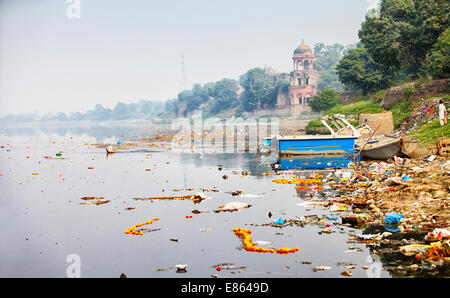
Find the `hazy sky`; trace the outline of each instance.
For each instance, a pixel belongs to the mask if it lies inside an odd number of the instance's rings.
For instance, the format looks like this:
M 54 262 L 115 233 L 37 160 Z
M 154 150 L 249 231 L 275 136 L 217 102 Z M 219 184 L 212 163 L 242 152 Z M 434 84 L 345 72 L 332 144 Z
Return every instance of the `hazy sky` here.
M 194 83 L 204 83 L 229 78 L 236 79 L 251 68 L 269 66 L 280 72 L 290 72 L 292 67 L 291 58 L 294 50 L 302 41 L 311 46 L 319 42 L 327 44 L 340 43 L 346 45 L 358 42 L 357 33 L 368 9 L 375 0 L 143 0 L 0 0 L 0 117 L 10 113 L 40 112 L 84 112 L 95 107 L 96 102 L 111 108 L 119 101 L 128 103 L 143 100 L 164 100 L 176 97 L 182 85 L 181 56 L 184 52 L 187 87 L 191 88 Z M 79 18 L 75 18 L 78 13 L 76 2 L 80 3 Z

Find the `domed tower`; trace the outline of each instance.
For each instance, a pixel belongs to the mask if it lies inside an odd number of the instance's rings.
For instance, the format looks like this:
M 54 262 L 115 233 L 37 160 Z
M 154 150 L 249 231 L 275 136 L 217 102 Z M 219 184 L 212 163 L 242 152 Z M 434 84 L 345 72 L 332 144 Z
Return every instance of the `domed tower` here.
M 293 70 L 290 75 L 291 85 L 289 88 L 289 97 L 291 106 L 306 107 L 309 103 L 313 96 L 315 96 L 319 77 L 319 73 L 314 68 L 314 56 L 313 52 L 309 46 L 305 45 L 302 40 L 302 44 L 297 47 L 292 58 L 293 62 Z

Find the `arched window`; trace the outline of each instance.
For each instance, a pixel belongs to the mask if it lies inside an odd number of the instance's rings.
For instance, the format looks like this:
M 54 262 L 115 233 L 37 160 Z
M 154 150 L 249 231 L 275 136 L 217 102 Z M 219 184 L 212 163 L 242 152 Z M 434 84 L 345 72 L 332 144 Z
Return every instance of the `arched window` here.
M 299 104 L 302 104 L 302 97 L 299 97 Z
M 297 69 L 299 70 L 303 70 L 304 68 L 303 61 L 299 60 L 297 63 Z
M 305 81 L 305 85 L 309 85 L 309 78 L 306 78 Z
M 307 70 L 310 68 L 310 63 L 307 59 L 304 63 L 304 69 Z

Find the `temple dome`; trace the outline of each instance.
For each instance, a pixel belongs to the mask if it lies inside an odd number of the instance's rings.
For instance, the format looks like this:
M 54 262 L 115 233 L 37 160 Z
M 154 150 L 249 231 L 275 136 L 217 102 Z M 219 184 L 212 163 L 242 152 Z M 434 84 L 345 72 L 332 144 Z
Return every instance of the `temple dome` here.
M 312 51 L 310 47 L 304 44 L 303 40 L 302 43 L 302 44 L 297 47 L 294 52 L 294 56 L 295 54 L 299 54 L 312 53 Z

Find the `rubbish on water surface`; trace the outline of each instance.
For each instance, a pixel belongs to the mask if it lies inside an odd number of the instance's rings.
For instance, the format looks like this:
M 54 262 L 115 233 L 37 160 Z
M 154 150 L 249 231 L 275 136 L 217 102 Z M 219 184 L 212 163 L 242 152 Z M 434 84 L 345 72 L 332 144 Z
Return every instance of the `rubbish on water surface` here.
M 286 222 L 284 220 L 280 218 L 281 219 L 279 219 L 272 224 L 276 225 L 282 225 Z
M 155 221 L 157 221 L 161 219 L 159 218 L 155 218 L 153 219 L 148 221 L 140 224 L 134 225 L 126 230 L 125 229 L 125 234 L 142 235 L 145 233 L 142 231 L 135 231 L 136 228 L 147 225 L 151 224 Z
M 329 270 L 333 268 L 329 266 L 317 266 L 312 269 L 314 272 L 319 271 Z
M 190 200 L 194 202 L 194 203 L 198 203 L 208 198 L 202 193 L 198 193 L 193 195 L 172 196 L 150 197 L 137 197 L 132 199 L 137 200 Z
M 177 270 L 176 272 L 179 273 L 183 273 L 187 272 L 187 266 L 189 265 L 185 264 L 177 264 L 179 265 L 175 265 L 175 266 Z
M 246 229 L 235 228 L 233 230 L 237 237 L 243 237 L 243 243 L 246 251 L 252 252 L 265 253 L 270 253 L 285 254 L 294 253 L 300 250 L 298 249 L 300 248 L 282 248 L 276 249 L 272 248 L 268 249 L 268 248 L 255 247 L 255 243 L 251 241 L 253 240 L 252 239 L 250 235 L 252 230 Z
M 252 206 L 247 203 L 241 202 L 230 202 L 222 206 L 219 206 L 219 208 L 215 210 L 219 212 L 224 211 L 236 211 L 244 209 L 251 207 Z
M 345 271 L 340 274 L 344 276 L 351 277 L 352 275 L 353 274 L 349 271 Z
M 83 202 L 79 204 L 86 205 L 100 205 L 105 204 L 110 202 L 109 200 L 105 200 L 104 197 L 82 197 L 81 199 L 85 201 L 93 201 L 91 202 Z
M 256 245 L 267 245 L 271 244 L 271 242 L 258 240 L 253 243 Z

